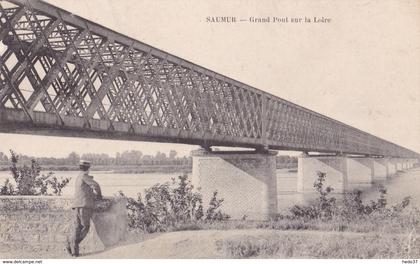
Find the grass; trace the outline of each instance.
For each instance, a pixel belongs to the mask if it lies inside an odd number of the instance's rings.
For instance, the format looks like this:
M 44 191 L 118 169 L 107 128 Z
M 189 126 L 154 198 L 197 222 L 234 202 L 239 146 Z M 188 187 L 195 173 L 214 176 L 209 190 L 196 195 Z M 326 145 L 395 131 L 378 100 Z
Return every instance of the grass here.
M 420 218 L 420 212 L 416 207 L 411 207 L 399 215 L 386 217 L 382 214 L 372 214 L 368 216 L 362 216 L 349 220 L 342 219 L 337 217 L 328 221 L 324 221 L 320 219 L 282 219 L 267 221 L 234 220 L 218 222 L 191 222 L 181 223 L 168 231 L 194 230 L 209 230 L 254 229 L 289 230 L 313 230 L 329 232 L 343 232 L 366 233 L 376 233 L 399 234 L 409 232 L 413 230 L 420 233 L 420 228 L 419 224 Z
M 328 233 L 305 231 L 300 232 L 296 231 L 292 232 L 277 233 L 270 235 L 262 235 L 256 236 L 242 235 L 217 241 L 218 250 L 222 252 L 226 257 L 237 258 L 353 258 L 361 259 L 370 258 L 420 258 L 420 241 L 416 235 L 412 233 L 408 233 L 400 235 L 396 234 L 368 233 L 361 234 L 344 232 L 345 233 Z

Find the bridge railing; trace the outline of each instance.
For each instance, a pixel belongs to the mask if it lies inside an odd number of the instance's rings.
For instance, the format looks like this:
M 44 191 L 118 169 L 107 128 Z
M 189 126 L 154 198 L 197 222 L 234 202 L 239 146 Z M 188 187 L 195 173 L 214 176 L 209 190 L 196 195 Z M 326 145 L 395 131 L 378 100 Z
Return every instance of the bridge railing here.
M 74 131 L 91 132 L 97 135 L 127 137 L 134 139 L 190 143 L 207 146 L 218 145 L 328 152 L 403 157 L 418 156 L 414 152 L 272 95 L 187 61 L 74 15 L 66 11 L 41 1 L 11 0 L 0 4 L 0 40 L 7 46 L 0 54 L 0 127 L 7 130 L 15 123 L 22 123 L 18 129 Z

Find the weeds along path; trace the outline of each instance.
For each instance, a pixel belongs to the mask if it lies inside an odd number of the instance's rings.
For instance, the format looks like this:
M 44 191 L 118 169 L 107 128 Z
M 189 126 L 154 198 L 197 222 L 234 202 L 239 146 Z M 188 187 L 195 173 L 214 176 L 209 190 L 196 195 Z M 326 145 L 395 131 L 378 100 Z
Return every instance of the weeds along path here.
M 246 229 L 242 230 L 206 230 L 163 233 L 139 243 L 128 244 L 95 254 L 85 256 L 85 258 L 212 258 L 248 257 L 309 258 L 327 258 L 331 257 L 340 258 L 383 258 L 402 257 L 406 248 L 410 243 L 408 234 L 388 234 L 341 232 L 329 232 L 305 230 L 299 231 L 285 231 L 262 229 Z M 235 255 L 235 250 L 239 250 L 239 255 Z

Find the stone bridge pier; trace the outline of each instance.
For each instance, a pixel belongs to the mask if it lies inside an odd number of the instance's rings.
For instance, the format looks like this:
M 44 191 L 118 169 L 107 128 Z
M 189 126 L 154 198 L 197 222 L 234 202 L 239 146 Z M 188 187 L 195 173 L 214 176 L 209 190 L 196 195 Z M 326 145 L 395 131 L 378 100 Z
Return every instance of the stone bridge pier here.
M 298 173 L 297 188 L 300 198 L 300 202 L 307 203 L 311 201 L 317 196 L 314 189 L 313 184 L 318 178 L 318 172 L 326 173 L 326 180 L 323 186 L 330 186 L 334 189 L 333 194 L 337 195 L 341 195 L 349 191 L 356 189 L 362 190 L 370 187 L 372 183 L 384 181 L 391 178 L 397 174 L 397 171 L 405 170 L 414 167 L 414 161 L 400 158 L 372 157 L 338 156 L 325 155 L 311 156 L 303 153 L 298 159 Z
M 396 168 L 397 171 L 402 171 L 403 169 L 403 163 L 401 159 L 396 158 L 394 159 L 393 160 L 395 164 Z
M 273 216 L 277 213 L 277 187 L 276 164 L 276 151 L 268 151 L 264 153 L 252 152 L 233 152 L 229 151 L 217 152 L 208 151 L 201 149 L 192 152 L 193 161 L 192 182 L 195 187 L 199 187 L 203 198 L 203 204 L 206 209 L 214 191 L 218 191 L 218 197 L 224 199 L 222 210 L 231 216 L 231 219 L 266 220 Z
M 314 189 L 314 183 L 318 178 L 318 172 L 326 173 L 326 179 L 324 183 L 324 187 L 329 186 L 333 188 L 332 194 L 339 196 L 352 189 L 368 189 L 376 179 L 386 179 L 387 175 L 387 163 L 368 157 L 335 156 L 329 155 L 321 155 L 311 156 L 303 153 L 298 159 L 297 191 L 299 195 L 298 202 L 308 203 L 318 196 Z
M 412 159 L 405 159 L 405 161 L 404 159 L 405 169 L 409 169 L 413 168 L 414 164 L 414 163 Z
M 224 199 L 221 209 L 232 217 L 231 219 L 266 220 L 276 215 L 278 210 L 278 192 L 276 166 L 276 151 L 257 152 L 253 151 L 210 151 L 199 149 L 191 153 L 193 158 L 192 184 L 199 189 L 203 197 L 203 206 L 207 207 L 215 191 L 217 191 L 217 197 Z M 396 158 L 342 155 L 313 155 L 303 154 L 298 157 L 298 169 L 296 185 L 290 192 L 298 194 L 292 199 L 286 201 L 287 205 L 280 205 L 281 209 L 296 204 L 308 204 L 318 196 L 313 186 L 318 177 L 318 172 L 326 173 L 325 187 L 330 185 L 333 189 L 332 195 L 338 198 L 345 193 L 356 189 L 365 190 L 371 187 L 373 183 L 383 182 L 395 176 L 397 172 L 413 167 L 417 160 Z

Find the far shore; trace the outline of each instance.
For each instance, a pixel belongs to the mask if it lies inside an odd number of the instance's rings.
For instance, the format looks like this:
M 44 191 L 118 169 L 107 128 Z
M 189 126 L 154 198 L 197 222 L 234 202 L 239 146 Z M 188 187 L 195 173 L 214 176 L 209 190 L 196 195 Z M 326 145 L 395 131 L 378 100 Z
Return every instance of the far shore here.
M 142 174 L 143 173 L 192 173 L 192 165 L 93 165 L 91 168 L 92 171 L 106 171 L 112 173 Z M 77 165 L 48 165 L 42 166 L 41 164 L 42 171 L 76 171 L 79 169 Z M 297 168 L 297 164 L 293 163 L 289 163 L 287 164 L 277 164 L 277 169 L 289 169 L 290 172 L 294 172 Z M 9 171 L 9 165 L 0 165 L 0 171 Z
M 92 171 L 105 171 L 113 173 L 134 173 L 138 174 L 143 173 L 168 173 L 172 172 L 177 173 L 188 173 L 192 171 L 192 167 L 187 165 L 93 165 L 91 168 Z M 42 166 L 41 164 L 42 171 L 76 171 L 80 168 L 76 165 L 48 165 Z M 4 165 L 0 165 L 0 171 L 9 171 L 9 166 Z

